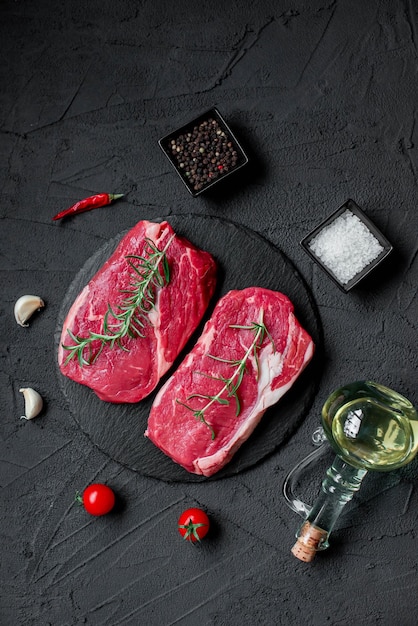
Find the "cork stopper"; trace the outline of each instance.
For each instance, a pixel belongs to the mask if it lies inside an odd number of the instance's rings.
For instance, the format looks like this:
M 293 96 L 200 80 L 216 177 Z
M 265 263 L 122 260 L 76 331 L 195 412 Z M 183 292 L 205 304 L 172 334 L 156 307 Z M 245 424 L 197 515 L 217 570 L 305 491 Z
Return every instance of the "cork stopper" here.
M 317 551 L 321 543 L 327 539 L 328 533 L 324 530 L 311 525 L 307 520 L 302 526 L 296 543 L 293 547 L 291 551 L 295 557 L 304 562 L 311 562 L 314 558 Z

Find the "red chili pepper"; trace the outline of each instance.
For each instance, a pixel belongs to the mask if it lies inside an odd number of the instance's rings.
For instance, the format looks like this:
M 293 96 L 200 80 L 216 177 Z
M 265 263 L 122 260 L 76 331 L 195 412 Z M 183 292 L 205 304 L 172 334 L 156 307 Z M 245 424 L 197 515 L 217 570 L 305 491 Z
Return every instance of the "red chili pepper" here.
M 54 220 L 58 220 L 67 216 L 76 214 L 91 210 L 95 208 L 104 206 L 108 205 L 115 200 L 121 198 L 125 194 L 115 194 L 102 193 L 91 196 L 79 201 L 69 208 L 59 213 L 52 218 Z

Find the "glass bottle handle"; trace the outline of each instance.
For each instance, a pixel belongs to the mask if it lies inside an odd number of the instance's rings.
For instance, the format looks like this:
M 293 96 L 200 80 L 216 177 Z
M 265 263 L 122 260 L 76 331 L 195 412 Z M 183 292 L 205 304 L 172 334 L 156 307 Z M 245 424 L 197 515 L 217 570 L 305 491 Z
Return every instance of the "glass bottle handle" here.
M 287 475 L 283 484 L 283 495 L 289 507 L 305 519 L 306 519 L 312 510 L 312 506 L 302 501 L 295 493 L 295 489 L 301 473 L 310 465 L 322 456 L 330 448 L 326 443 L 327 441 L 323 427 L 319 427 L 312 433 L 312 442 L 317 448 L 306 457 L 299 462 Z

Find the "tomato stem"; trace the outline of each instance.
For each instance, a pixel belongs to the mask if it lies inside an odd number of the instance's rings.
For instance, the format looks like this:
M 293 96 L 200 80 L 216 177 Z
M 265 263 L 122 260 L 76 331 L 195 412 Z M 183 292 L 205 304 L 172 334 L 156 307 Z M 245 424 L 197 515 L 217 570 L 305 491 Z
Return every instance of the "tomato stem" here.
M 208 526 L 204 523 L 194 523 L 190 520 L 187 524 L 179 524 L 179 528 L 185 529 L 186 533 L 184 534 L 183 539 L 187 541 L 187 540 L 196 541 L 200 542 L 201 540 L 196 530 L 201 527 Z

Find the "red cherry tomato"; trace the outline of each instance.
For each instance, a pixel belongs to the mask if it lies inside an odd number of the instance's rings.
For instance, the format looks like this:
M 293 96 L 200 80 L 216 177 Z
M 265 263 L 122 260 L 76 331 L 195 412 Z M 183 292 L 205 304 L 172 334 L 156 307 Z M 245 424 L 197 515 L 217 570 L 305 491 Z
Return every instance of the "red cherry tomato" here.
M 112 489 L 106 485 L 97 483 L 99 484 L 91 484 L 83 491 L 82 502 L 86 511 L 92 515 L 97 516 L 101 516 L 107 514 L 113 509 L 115 502 L 115 495 Z
M 198 542 L 207 535 L 210 525 L 209 519 L 206 513 L 202 510 L 198 508 L 191 508 L 184 511 L 180 516 L 178 522 L 178 529 L 184 540 L 189 541 L 193 543 Z

